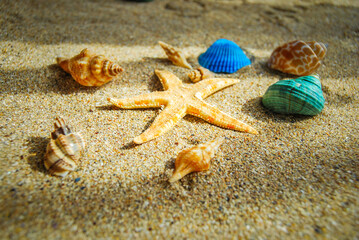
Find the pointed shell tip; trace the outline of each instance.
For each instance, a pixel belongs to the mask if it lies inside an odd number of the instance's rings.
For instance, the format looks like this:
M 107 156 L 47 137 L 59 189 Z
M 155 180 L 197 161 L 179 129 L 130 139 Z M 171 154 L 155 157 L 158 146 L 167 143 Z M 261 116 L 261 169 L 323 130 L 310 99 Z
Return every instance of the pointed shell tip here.
M 58 64 L 64 60 L 66 59 L 60 56 L 58 56 L 57 58 L 56 56 L 56 61 Z
M 179 180 L 183 177 L 180 173 L 174 173 L 169 179 L 168 181 L 171 183 L 173 183 Z
M 143 143 L 144 141 L 138 137 L 136 137 L 133 139 L 133 143 L 138 144 L 138 145 Z
M 259 133 L 259 132 L 253 128 L 248 132 L 256 135 L 260 134 Z

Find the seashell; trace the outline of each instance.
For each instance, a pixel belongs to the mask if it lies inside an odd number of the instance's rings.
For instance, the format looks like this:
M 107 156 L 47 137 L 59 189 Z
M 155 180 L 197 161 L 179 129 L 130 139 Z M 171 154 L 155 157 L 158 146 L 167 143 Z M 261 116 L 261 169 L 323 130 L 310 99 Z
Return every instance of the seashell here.
M 100 86 L 110 81 L 120 73 L 124 70 L 117 64 L 112 62 L 102 55 L 97 55 L 89 50 L 87 49 L 83 49 L 80 54 L 76 55 L 73 58 L 67 59 L 60 57 L 57 58 L 57 62 L 66 72 L 70 73 L 75 80 L 82 85 L 87 86 Z
M 251 62 L 242 50 L 237 44 L 232 41 L 225 39 L 219 39 L 210 46 L 205 53 L 201 54 L 198 59 L 200 65 L 216 73 L 224 72 L 225 73 L 234 73 L 239 69 L 243 67 L 251 64 Z
M 169 180 L 169 182 L 174 182 L 182 178 L 186 175 L 192 172 L 197 172 L 201 171 L 208 170 L 210 166 L 210 162 L 211 158 L 213 158 L 219 147 L 224 141 L 224 137 L 219 137 L 212 141 L 202 144 L 200 144 L 191 148 L 186 149 L 180 152 L 177 157 L 175 163 L 175 170 L 172 176 Z
M 201 67 L 200 67 L 195 70 L 194 70 L 187 74 L 192 82 L 197 82 L 201 80 L 213 77 L 213 75 L 208 69 Z
M 309 115 L 313 116 L 319 114 L 324 107 L 325 100 L 323 94 L 320 81 L 318 76 L 314 75 L 310 76 L 306 76 L 300 77 L 296 79 L 290 80 L 282 80 L 270 86 L 267 90 L 262 99 L 262 102 L 265 107 L 277 113 L 290 114 L 294 114 Z
M 192 67 L 187 61 L 183 53 L 179 50 L 172 46 L 161 41 L 158 42 L 165 52 L 168 57 L 169 60 L 175 65 L 182 67 L 191 69 Z
M 47 147 L 46 151 L 44 164 L 46 168 L 52 175 L 65 177 L 69 171 L 75 170 L 79 161 L 81 154 L 85 147 L 85 143 L 82 137 L 79 133 L 72 133 L 70 129 L 66 124 L 63 118 L 57 117 L 55 123 L 55 131 L 51 133 L 51 138 L 50 142 Z
M 270 68 L 278 70 L 283 72 L 300 76 L 310 75 L 316 70 L 318 69 L 321 64 L 321 60 L 325 57 L 327 50 L 325 44 L 318 42 L 313 41 L 307 42 L 297 40 L 285 44 L 276 48 L 273 52 L 268 61 L 268 65 Z

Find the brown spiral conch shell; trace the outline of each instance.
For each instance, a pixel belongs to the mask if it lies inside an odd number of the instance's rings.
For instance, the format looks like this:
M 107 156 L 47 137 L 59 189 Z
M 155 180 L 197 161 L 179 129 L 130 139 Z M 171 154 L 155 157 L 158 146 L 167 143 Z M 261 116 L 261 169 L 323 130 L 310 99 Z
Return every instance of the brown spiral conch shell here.
M 192 82 L 197 82 L 202 80 L 205 79 L 213 77 L 213 74 L 208 69 L 201 67 L 200 67 L 195 70 L 194 70 L 187 74 Z
M 49 173 L 53 175 L 63 177 L 67 175 L 70 171 L 74 171 L 76 168 L 82 153 L 85 147 L 85 143 L 82 137 L 79 133 L 72 133 L 70 129 L 66 124 L 62 117 L 57 117 L 54 125 L 55 131 L 51 133 L 51 139 L 47 147 L 45 157 L 44 164 Z
M 168 57 L 169 60 L 175 65 L 186 68 L 192 69 L 192 67 L 187 61 L 183 53 L 178 49 L 168 44 L 161 41 L 158 42 L 165 52 Z
M 186 175 L 192 172 L 196 172 L 208 170 L 210 166 L 210 162 L 211 158 L 213 158 L 219 147 L 224 141 L 224 137 L 219 137 L 212 141 L 202 144 L 200 144 L 191 148 L 186 149 L 180 152 L 177 157 L 175 163 L 175 170 L 172 176 L 169 180 L 169 182 L 174 182 L 182 178 Z
M 307 42 L 297 40 L 285 44 L 276 48 L 273 52 L 268 61 L 268 65 L 270 68 L 278 70 L 283 72 L 300 76 L 305 76 L 311 74 L 318 69 L 321 64 L 321 60 L 325 57 L 327 49 L 325 44 L 318 42 L 313 41 Z
M 100 86 L 110 81 L 120 73 L 124 70 L 117 64 L 112 62 L 102 55 L 98 55 L 92 52 L 86 48 L 81 51 L 81 53 L 69 59 L 67 59 L 60 57 L 57 58 L 57 62 L 61 67 L 62 69 L 71 74 L 74 79 L 80 84 L 86 86 Z

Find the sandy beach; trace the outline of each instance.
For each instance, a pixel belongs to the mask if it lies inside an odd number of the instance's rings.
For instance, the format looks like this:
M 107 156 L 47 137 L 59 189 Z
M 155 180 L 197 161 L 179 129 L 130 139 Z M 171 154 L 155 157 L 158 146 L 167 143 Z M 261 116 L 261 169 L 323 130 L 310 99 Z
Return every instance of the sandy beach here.
M 115 0 L 58 1 L 2 0 L 0 5 L 0 234 L 3 239 L 267 239 L 359 239 L 359 87 L 359 2 L 355 0 L 340 1 L 320 0 L 270 0 L 234 0 L 230 1 L 210 0 L 156 0 L 144 3 Z M 163 109 L 159 108 L 123 110 L 108 103 L 107 97 L 123 98 L 163 90 L 154 69 L 170 70 L 186 84 L 192 84 L 187 76 L 189 70 L 173 65 L 157 42 L 163 41 L 181 49 L 192 66 L 199 67 L 197 58 L 214 42 L 221 37 L 238 43 L 253 63 L 232 74 L 214 74 L 219 78 L 235 78 L 241 81 L 212 95 L 204 101 L 259 130 L 257 135 L 220 128 L 194 116 L 187 115 L 169 131 L 154 140 L 139 145 L 133 144 L 133 139 L 145 131 Z M 267 60 L 277 46 L 296 39 L 328 43 L 328 52 L 321 66 L 316 72 L 320 77 L 326 103 L 322 112 L 314 117 L 276 114 L 263 107 L 261 99 L 268 87 L 279 80 L 296 78 L 290 75 L 267 68 Z M 73 131 L 81 133 L 86 142 L 86 148 L 77 169 L 63 178 L 49 175 L 44 166 L 44 156 L 56 116 L 64 116 Z M 56 64 L 56 56 L 73 57 L 86 47 L 118 63 L 125 70 L 116 79 L 100 87 L 86 87 L 79 84 Z M 175 184 L 167 182 L 173 171 L 175 158 L 181 150 L 212 140 L 217 137 L 225 137 L 225 141 L 213 159 L 209 171 L 189 174 Z

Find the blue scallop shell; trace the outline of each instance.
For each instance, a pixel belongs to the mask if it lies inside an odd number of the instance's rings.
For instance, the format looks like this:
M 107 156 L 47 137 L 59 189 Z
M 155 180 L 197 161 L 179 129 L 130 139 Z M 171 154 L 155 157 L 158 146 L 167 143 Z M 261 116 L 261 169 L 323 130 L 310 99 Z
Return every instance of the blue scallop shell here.
M 225 73 L 234 73 L 239 69 L 243 67 L 251 64 L 251 62 L 242 50 L 237 44 L 232 41 L 225 39 L 219 39 L 210 46 L 205 53 L 201 54 L 198 59 L 200 65 L 216 73 L 224 72 Z
M 320 81 L 318 76 L 313 75 L 311 76 L 304 76 L 296 79 L 290 80 L 282 80 L 270 86 L 267 90 L 262 99 L 262 102 L 265 107 L 277 113 L 288 114 L 294 114 L 309 115 L 313 116 L 319 114 L 324 107 L 325 100 L 323 94 Z

